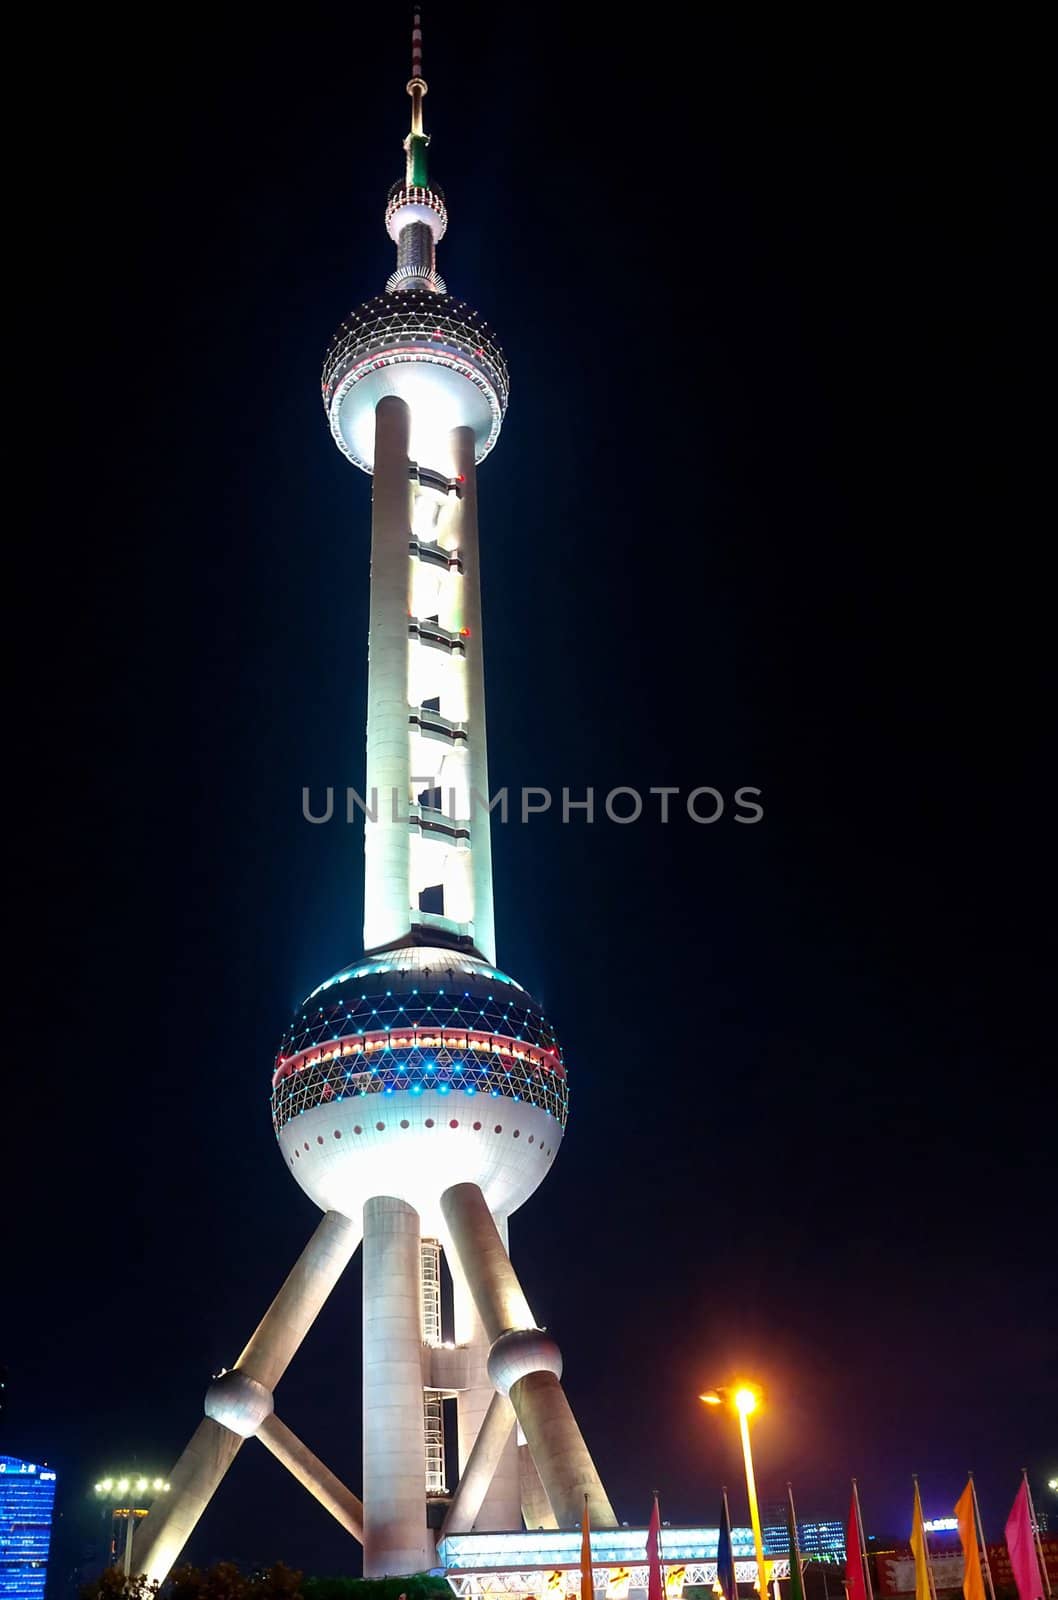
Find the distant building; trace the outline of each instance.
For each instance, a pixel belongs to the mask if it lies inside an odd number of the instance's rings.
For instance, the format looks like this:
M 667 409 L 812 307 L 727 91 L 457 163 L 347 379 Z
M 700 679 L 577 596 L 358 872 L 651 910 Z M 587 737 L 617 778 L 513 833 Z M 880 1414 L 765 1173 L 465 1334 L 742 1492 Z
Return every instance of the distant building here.
M 800 1552 L 805 1559 L 845 1562 L 845 1526 L 838 1520 L 799 1521 L 797 1527 Z M 784 1556 L 788 1554 L 788 1536 L 785 1504 L 775 1504 L 764 1507 L 762 1529 L 765 1555 Z
M 42 1600 L 45 1587 L 57 1474 L 43 1465 L 8 1456 L 0 1456 L 0 1600 Z

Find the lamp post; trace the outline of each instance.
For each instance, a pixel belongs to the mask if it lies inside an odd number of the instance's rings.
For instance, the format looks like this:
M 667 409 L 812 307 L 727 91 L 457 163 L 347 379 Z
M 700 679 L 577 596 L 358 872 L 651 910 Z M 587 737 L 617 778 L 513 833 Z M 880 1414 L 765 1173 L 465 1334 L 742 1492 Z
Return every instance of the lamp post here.
M 136 1517 L 146 1515 L 148 1507 L 142 1502 L 169 1491 L 170 1484 L 159 1476 L 151 1479 L 141 1474 L 130 1473 L 102 1479 L 95 1484 L 95 1494 L 110 1509 L 112 1524 L 123 1515 L 126 1523 L 122 1561 L 123 1572 L 126 1577 L 130 1576 L 133 1532 Z M 134 1498 L 141 1503 L 134 1504 Z
M 728 1387 L 718 1387 L 699 1396 L 705 1404 L 715 1406 L 728 1405 L 735 1411 L 738 1417 L 752 1530 L 754 1539 L 758 1576 L 757 1587 L 762 1600 L 768 1600 L 768 1571 L 764 1555 L 762 1530 L 757 1498 L 749 1429 L 749 1417 L 760 1407 L 761 1393 L 756 1385 L 740 1384 Z

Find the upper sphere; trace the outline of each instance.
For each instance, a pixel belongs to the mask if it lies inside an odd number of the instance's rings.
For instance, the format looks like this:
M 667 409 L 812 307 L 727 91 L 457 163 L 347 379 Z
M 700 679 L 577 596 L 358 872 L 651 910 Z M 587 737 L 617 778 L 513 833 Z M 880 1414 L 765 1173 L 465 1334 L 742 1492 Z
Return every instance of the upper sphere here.
M 282 1040 L 273 1075 L 272 1116 L 281 1151 L 299 1184 L 321 1208 L 358 1218 L 367 1199 L 381 1193 L 404 1199 L 420 1213 L 425 1231 L 441 1230 L 440 1195 L 454 1183 L 473 1182 L 481 1188 L 493 1214 L 510 1214 L 534 1192 L 549 1168 L 563 1136 L 568 1100 L 565 1070 L 554 1033 L 535 1000 L 511 978 L 482 960 L 444 948 L 412 947 L 365 958 L 332 977 L 304 1000 Z
M 322 382 L 324 403 L 334 440 L 345 455 L 365 472 L 373 470 L 375 407 L 384 396 L 395 395 L 407 401 L 411 415 L 411 455 L 420 465 L 448 471 L 449 434 L 456 427 L 470 427 L 475 439 L 475 462 L 480 463 L 496 443 L 507 405 L 508 375 L 503 353 L 483 317 L 448 294 L 408 292 L 380 295 L 352 312 L 333 337 L 325 360 Z

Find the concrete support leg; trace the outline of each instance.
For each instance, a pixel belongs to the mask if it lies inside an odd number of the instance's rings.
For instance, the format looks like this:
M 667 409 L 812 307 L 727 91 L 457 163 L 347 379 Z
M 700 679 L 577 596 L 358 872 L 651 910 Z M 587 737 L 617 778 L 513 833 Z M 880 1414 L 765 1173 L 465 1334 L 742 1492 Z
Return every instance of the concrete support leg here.
M 247 1374 L 272 1391 L 300 1346 L 360 1242 L 359 1224 L 336 1212 L 327 1212 L 236 1363 L 236 1370 Z
M 419 1216 L 413 1208 L 397 1198 L 384 1196 L 371 1198 L 364 1206 L 363 1267 L 363 1436 L 364 1576 L 406 1575 L 425 1570 L 434 1564 L 433 1540 L 426 1526 Z
M 165 1579 L 206 1508 L 243 1442 L 242 1438 L 208 1417 L 202 1420 L 170 1474 L 170 1493 L 157 1503 L 134 1535 L 131 1569 L 132 1573 L 160 1583 Z
M 357 1497 L 273 1413 L 259 1427 L 257 1437 L 276 1458 L 356 1540 L 363 1543 L 363 1506 Z
M 544 1488 L 528 1445 L 520 1442 L 517 1447 L 520 1482 L 521 1508 L 526 1530 L 557 1529 L 558 1523 Z
M 559 1526 L 577 1527 L 587 1495 L 591 1522 L 597 1528 L 616 1528 L 617 1520 L 559 1382 L 561 1356 L 556 1344 L 535 1322 L 508 1255 L 479 1187 L 467 1183 L 454 1186 L 442 1194 L 441 1205 L 449 1236 L 490 1341 L 489 1374 L 496 1389 L 509 1395 Z
M 485 1417 L 496 1394 L 488 1374 L 488 1359 L 490 1343 L 454 1250 L 449 1246 L 446 1252 L 452 1274 L 455 1341 L 467 1349 L 469 1386 L 457 1394 L 458 1446 L 459 1471 L 461 1483 Z M 512 1531 L 520 1528 L 521 1501 L 516 1442 L 512 1431 L 495 1464 L 493 1475 L 473 1521 L 464 1531 Z M 496 1226 L 504 1232 L 503 1219 Z
M 213 1382 L 205 1400 L 206 1415 L 170 1476 L 171 1493 L 156 1503 L 134 1536 L 133 1569 L 160 1583 L 164 1581 L 243 1441 L 257 1432 L 272 1410 L 272 1390 L 293 1357 L 359 1243 L 359 1227 L 344 1216 L 333 1212 L 326 1213 L 232 1370 Z
M 539 1369 L 517 1380 L 510 1389 L 510 1398 L 558 1524 L 567 1528 L 576 1526 L 588 1496 L 590 1526 L 601 1529 L 617 1527 L 616 1518 L 556 1373 Z
M 509 1398 L 494 1392 L 489 1407 L 478 1431 L 474 1446 L 466 1465 L 461 1470 L 458 1486 L 445 1519 L 440 1537 L 453 1533 L 468 1532 L 480 1527 L 479 1514 L 488 1490 L 514 1431 L 515 1413 Z

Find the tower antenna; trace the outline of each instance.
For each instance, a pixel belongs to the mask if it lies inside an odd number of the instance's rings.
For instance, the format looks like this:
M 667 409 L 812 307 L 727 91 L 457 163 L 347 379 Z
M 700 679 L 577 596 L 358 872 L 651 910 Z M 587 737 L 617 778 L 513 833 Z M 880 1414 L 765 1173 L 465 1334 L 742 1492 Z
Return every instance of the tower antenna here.
M 412 35 L 412 74 L 407 86 L 407 91 L 412 100 L 412 117 L 409 141 L 425 138 L 422 119 L 422 101 L 427 91 L 427 85 L 422 74 L 422 43 L 421 8 L 416 6 L 413 12 Z

